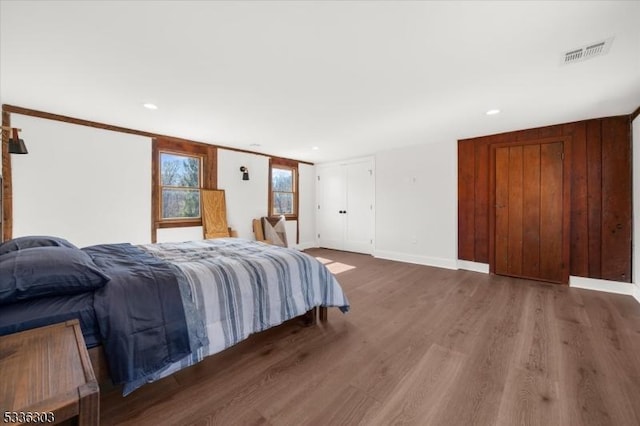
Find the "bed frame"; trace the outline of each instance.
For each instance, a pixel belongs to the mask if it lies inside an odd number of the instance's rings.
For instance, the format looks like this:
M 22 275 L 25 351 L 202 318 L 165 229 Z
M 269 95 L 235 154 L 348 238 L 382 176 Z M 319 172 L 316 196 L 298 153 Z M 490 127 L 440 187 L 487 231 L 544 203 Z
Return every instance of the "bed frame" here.
M 105 353 L 101 345 L 92 348 L 88 350 L 90 360 L 97 380 L 100 385 L 111 386 L 111 380 Z M 300 316 L 292 319 L 299 319 L 305 327 L 315 325 L 318 321 L 323 322 L 327 321 L 327 307 L 318 307 L 311 310 Z

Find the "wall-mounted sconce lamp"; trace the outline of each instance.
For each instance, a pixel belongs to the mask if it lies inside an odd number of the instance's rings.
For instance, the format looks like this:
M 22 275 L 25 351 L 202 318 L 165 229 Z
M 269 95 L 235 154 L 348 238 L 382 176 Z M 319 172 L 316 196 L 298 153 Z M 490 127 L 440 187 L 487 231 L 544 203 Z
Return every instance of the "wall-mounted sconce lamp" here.
M 243 174 L 242 176 L 242 180 L 248 181 L 249 179 L 249 171 L 247 167 L 241 165 L 240 170 Z
M 12 131 L 12 137 L 8 140 L 9 148 L 9 153 L 14 154 L 29 154 L 25 144 L 23 139 L 20 139 L 18 133 L 22 129 L 8 127 L 6 126 L 2 126 L 2 131 Z

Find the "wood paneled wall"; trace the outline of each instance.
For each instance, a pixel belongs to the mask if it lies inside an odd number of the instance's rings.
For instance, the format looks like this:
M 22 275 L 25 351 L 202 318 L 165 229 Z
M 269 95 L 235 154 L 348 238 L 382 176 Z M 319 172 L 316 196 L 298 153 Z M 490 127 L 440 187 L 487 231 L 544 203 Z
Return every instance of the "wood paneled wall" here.
M 492 144 L 517 142 L 552 137 L 569 137 L 571 145 L 571 210 L 570 275 L 626 282 L 631 282 L 632 191 L 631 121 L 629 115 L 624 115 L 544 127 L 458 141 L 458 259 L 485 263 L 489 263 L 490 186 L 489 182 L 490 148 Z

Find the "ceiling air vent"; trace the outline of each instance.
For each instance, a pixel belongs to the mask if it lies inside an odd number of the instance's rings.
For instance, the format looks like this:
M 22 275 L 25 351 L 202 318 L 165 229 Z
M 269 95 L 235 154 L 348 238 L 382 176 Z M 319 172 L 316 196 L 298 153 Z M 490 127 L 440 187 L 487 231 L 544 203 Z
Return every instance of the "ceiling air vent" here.
M 597 56 L 607 54 L 613 41 L 613 37 L 608 39 L 590 44 L 564 53 L 563 58 L 563 64 L 568 64 L 583 61 Z

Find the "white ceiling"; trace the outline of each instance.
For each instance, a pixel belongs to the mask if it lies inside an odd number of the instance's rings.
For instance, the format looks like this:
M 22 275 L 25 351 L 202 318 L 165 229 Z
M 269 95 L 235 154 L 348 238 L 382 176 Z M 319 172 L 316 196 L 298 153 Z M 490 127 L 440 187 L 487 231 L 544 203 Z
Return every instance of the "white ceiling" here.
M 196 1 L 86 1 L 0 1 L 0 102 L 8 104 L 174 136 L 319 163 L 360 156 L 396 147 L 444 141 L 584 119 L 630 113 L 640 105 L 640 1 L 568 2 L 549 1 L 523 2 L 280 1 L 224 2 Z M 561 65 L 563 52 L 614 36 L 609 54 L 571 65 Z M 491 107 L 503 110 L 495 117 L 484 114 Z M 160 107 L 154 112 L 142 107 L 147 101 Z

